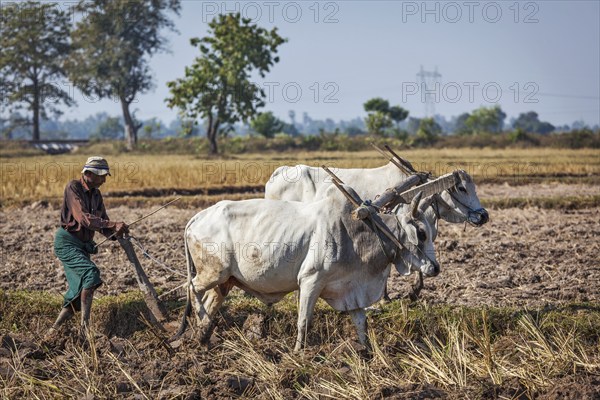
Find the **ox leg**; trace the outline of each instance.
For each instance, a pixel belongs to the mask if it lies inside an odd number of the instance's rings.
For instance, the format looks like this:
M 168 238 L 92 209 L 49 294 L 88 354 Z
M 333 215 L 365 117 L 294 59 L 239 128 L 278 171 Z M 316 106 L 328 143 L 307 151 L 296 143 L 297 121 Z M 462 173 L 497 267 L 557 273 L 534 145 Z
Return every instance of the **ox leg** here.
M 365 346 L 368 346 L 367 337 L 367 322 L 366 313 L 364 309 L 360 308 L 353 310 L 349 311 L 349 312 L 357 331 L 359 343 Z
M 321 291 L 317 289 L 317 281 L 316 279 L 309 282 L 301 282 L 300 290 L 297 327 L 298 331 L 297 338 L 294 351 L 299 351 L 303 346 L 307 332 L 311 324 L 315 305 L 318 298 L 318 293 Z
M 417 301 L 419 297 L 421 291 L 424 286 L 423 277 L 423 273 L 419 270 L 415 279 L 415 284 L 416 285 L 412 286 L 412 290 L 410 294 L 409 295 L 410 300 L 413 301 Z
M 200 338 L 201 342 L 205 342 L 210 338 L 215 321 L 214 316 L 224 302 L 226 293 L 222 293 L 220 286 L 213 289 L 206 291 L 203 297 L 197 313 L 198 324 L 201 336 Z
M 203 306 L 202 299 L 204 295 L 205 291 L 196 291 L 194 285 L 190 284 L 187 288 L 187 299 L 185 308 L 179 328 L 175 335 L 170 338 L 170 341 L 173 341 L 179 338 L 184 333 L 187 328 L 188 324 L 188 318 L 194 318 L 191 316 L 192 312 L 193 312 L 199 320 L 199 313 Z
M 194 285 L 190 285 L 189 289 L 189 295 L 192 300 L 192 307 L 199 323 L 201 321 L 200 314 L 203 307 L 203 298 L 207 290 L 198 290 Z
M 227 283 L 219 285 L 219 282 L 228 281 L 224 277 L 226 273 L 226 268 L 206 267 L 201 263 L 201 267 L 197 268 L 197 272 L 195 276 L 192 280 L 192 284 L 190 288 L 190 293 L 194 310 L 201 334 L 201 341 L 207 340 L 210 336 L 214 315 L 223 302 L 228 289 L 221 290 L 218 286 L 225 286 L 230 287 Z

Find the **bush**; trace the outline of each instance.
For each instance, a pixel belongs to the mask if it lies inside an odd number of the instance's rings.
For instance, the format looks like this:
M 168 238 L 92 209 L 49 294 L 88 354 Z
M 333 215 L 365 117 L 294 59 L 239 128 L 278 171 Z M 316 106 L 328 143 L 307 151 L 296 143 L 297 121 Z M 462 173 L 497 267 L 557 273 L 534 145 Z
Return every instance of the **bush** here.
M 600 129 L 594 132 L 590 129 L 585 128 L 564 133 L 549 135 L 547 143 L 548 146 L 553 147 L 577 149 L 584 148 L 600 148 Z
M 296 136 L 280 133 L 269 139 L 261 136 L 244 136 L 222 137 L 217 140 L 221 154 L 232 154 L 294 151 L 356 151 L 371 150 L 371 142 L 382 146 L 386 144 L 394 148 L 406 148 L 408 143 L 411 147 L 432 148 L 462 148 L 466 147 L 477 148 L 509 148 L 546 147 L 578 149 L 583 148 L 600 148 L 600 132 L 585 128 L 569 132 L 544 135 L 518 130 L 496 134 L 486 133 L 467 135 L 455 135 L 443 136 L 422 130 L 416 135 L 410 135 L 405 131 L 397 131 L 393 137 L 370 135 L 357 135 L 351 136 L 345 133 L 335 132 L 322 132 L 318 135 Z M 210 142 L 204 137 L 168 137 L 161 139 L 148 139 L 140 140 L 136 149 L 129 153 L 133 154 L 183 154 L 207 156 Z M 80 147 L 74 153 L 114 155 L 128 152 L 124 140 L 116 141 L 90 141 L 89 145 Z M 0 152 L 3 157 L 11 157 L 44 154 L 41 150 L 33 149 L 28 141 L 4 140 Z
M 533 146 L 537 146 L 540 142 L 536 135 L 528 133 L 524 130 L 520 128 L 518 128 L 513 131 L 508 133 L 508 139 L 513 143 L 529 144 Z

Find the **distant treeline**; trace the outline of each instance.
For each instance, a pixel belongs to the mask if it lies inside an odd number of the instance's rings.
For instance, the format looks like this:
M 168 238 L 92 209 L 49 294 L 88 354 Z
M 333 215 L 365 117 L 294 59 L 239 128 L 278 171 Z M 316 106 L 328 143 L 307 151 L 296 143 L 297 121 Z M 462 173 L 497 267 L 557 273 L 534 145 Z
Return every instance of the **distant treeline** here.
M 530 112 L 511 119 L 507 124 L 502 121 L 488 132 L 473 132 L 468 130 L 465 123 L 470 114 L 466 113 L 448 119 L 438 114 L 432 118 L 433 125 L 430 129 L 435 137 L 439 136 L 440 143 L 471 143 L 476 144 L 490 141 L 489 146 L 507 141 L 498 132 L 516 131 L 518 137 L 508 141 L 524 141 L 523 133 L 528 134 L 528 139 L 543 143 L 560 141 L 554 135 L 562 135 L 566 132 L 594 132 L 600 129 L 598 125 L 591 127 L 580 121 L 555 127 L 546 122 L 539 122 L 536 112 Z M 58 139 L 90 140 L 94 141 L 111 140 L 122 140 L 124 135 L 124 125 L 122 117 L 117 117 L 101 112 L 83 119 L 51 120 L 41 120 L 41 139 L 47 140 Z M 322 120 L 311 118 L 307 113 L 303 113 L 302 118 L 296 121 L 295 112 L 289 111 L 289 123 L 279 120 L 280 132 L 289 136 L 321 136 L 328 134 L 358 136 L 367 134 L 368 130 L 364 119 L 359 117 L 349 120 L 335 121 L 329 118 Z M 170 137 L 205 137 L 206 127 L 201 123 L 195 126 L 191 120 L 176 119 L 168 123 L 155 118 L 141 121 L 140 139 L 162 139 Z M 3 139 L 27 140 L 31 138 L 31 127 L 18 123 L 24 119 L 19 113 L 14 113 L 8 118 L 0 119 L 0 133 Z M 407 141 L 418 133 L 422 123 L 432 120 L 410 117 L 400 123 L 397 128 L 388 131 L 382 136 Z M 258 135 L 249 124 L 238 123 L 223 130 L 222 136 L 229 137 Z M 453 139 L 452 136 L 462 136 Z
M 353 135 L 323 132 L 315 135 L 303 135 L 293 136 L 281 133 L 270 138 L 254 135 L 226 137 L 219 138 L 219 147 L 224 154 L 232 154 L 295 151 L 362 151 L 371 149 L 370 143 L 387 144 L 396 149 L 421 148 L 462 148 L 466 147 L 479 148 L 520 148 L 541 147 L 578 149 L 583 148 L 600 148 L 600 130 L 593 131 L 585 127 L 584 129 L 547 135 L 515 133 L 515 131 L 492 134 L 439 136 L 433 143 L 423 143 L 414 136 L 405 139 L 392 137 L 380 137 L 367 134 Z M 204 156 L 210 144 L 207 138 L 203 136 L 193 137 L 168 137 L 160 139 L 141 139 L 133 153 L 154 154 L 188 154 Z M 125 142 L 120 140 L 91 142 L 89 151 L 104 155 L 117 154 L 128 151 Z M 24 142 L 13 141 L 16 146 L 24 146 Z

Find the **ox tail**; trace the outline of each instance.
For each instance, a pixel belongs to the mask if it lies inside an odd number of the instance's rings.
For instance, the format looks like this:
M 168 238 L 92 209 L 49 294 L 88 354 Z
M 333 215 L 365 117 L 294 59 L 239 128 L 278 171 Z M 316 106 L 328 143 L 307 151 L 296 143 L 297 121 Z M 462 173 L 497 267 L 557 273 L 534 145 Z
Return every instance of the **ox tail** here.
M 188 324 L 188 318 L 190 317 L 192 308 L 191 289 L 192 291 L 192 279 L 195 272 L 195 266 L 192 258 L 188 248 L 187 239 L 187 228 L 184 234 L 184 245 L 186 258 L 187 272 L 186 299 L 186 303 L 185 308 L 178 331 L 176 333 L 172 338 L 172 341 L 180 337 L 184 333 L 187 328 Z

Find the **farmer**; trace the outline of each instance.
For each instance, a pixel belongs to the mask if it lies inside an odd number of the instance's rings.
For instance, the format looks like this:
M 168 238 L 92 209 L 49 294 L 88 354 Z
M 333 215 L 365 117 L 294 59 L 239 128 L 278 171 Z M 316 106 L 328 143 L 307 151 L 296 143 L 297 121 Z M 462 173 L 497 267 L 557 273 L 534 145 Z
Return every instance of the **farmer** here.
M 77 180 L 73 180 L 66 185 L 61 210 L 61 226 L 56 233 L 54 243 L 54 252 L 63 265 L 68 284 L 68 290 L 65 295 L 62 309 L 57 319 L 46 335 L 47 338 L 51 337 L 63 323 L 73 317 L 75 311 L 81 311 L 81 333 L 84 338 L 87 334 L 94 291 L 102 284 L 99 268 L 90 260 L 90 255 L 98 252 L 93 238 L 96 231 L 108 237 L 112 235 L 119 236 L 128 232 L 128 226 L 123 222 L 110 221 L 105 209 L 102 196 L 98 188 L 106 181 L 106 176 L 110 174 L 107 161 L 101 157 L 90 157 L 84 165 L 81 178 Z

